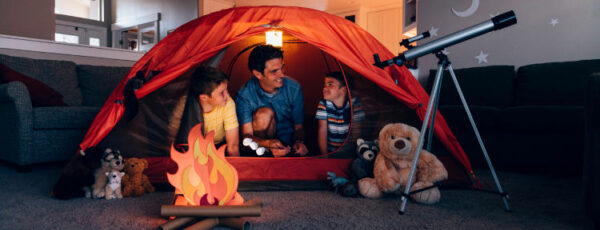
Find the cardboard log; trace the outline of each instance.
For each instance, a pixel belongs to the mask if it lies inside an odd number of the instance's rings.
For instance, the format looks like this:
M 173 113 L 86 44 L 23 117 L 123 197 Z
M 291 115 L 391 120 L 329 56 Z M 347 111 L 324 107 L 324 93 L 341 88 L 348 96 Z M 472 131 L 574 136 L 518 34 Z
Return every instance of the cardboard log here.
M 261 205 L 249 205 L 227 206 L 188 206 L 166 205 L 161 205 L 161 215 L 166 217 L 170 216 L 185 217 L 240 217 L 242 216 L 257 217 L 261 215 Z
M 184 230 L 207 230 L 211 229 L 215 227 L 219 224 L 219 222 L 218 218 L 207 218 L 202 220 L 201 220 L 190 226 L 185 228 Z
M 219 225 L 225 226 L 233 229 L 240 230 L 245 230 L 249 229 L 250 225 L 247 221 L 242 218 L 206 218 L 206 219 L 199 221 L 196 223 L 185 228 L 185 230 L 202 230 L 211 229 Z
M 168 230 L 177 229 L 198 219 L 197 217 L 180 217 L 173 219 L 159 226 L 159 230 Z
M 249 222 L 244 219 L 246 218 L 237 217 L 239 218 L 219 218 L 219 225 L 225 226 L 233 229 L 240 230 L 246 230 L 250 228 L 250 224 Z

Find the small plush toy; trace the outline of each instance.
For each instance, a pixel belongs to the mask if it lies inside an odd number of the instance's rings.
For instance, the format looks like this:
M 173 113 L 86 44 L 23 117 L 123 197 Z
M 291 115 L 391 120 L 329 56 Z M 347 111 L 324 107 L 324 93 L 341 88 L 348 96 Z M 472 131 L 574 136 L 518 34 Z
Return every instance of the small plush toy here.
M 137 196 L 141 196 L 145 193 L 151 193 L 155 191 L 155 188 L 151 184 L 147 176 L 142 173 L 147 167 L 148 169 L 148 164 L 147 160 L 138 158 L 128 158 L 125 163 L 125 175 L 122 179 L 123 189 L 123 197 Z
M 121 190 L 121 179 L 125 174 L 126 173 L 115 170 L 110 171 L 112 172 L 106 172 L 105 174 L 108 180 L 108 183 L 106 184 L 105 191 L 105 199 L 109 200 L 112 199 L 119 199 L 123 198 L 123 196 Z
M 357 138 L 357 158 L 353 160 L 351 167 L 351 182 L 356 183 L 361 179 L 367 177 L 373 177 L 373 167 L 375 160 L 375 158 L 379 151 L 378 140 L 372 141 L 366 141 L 361 138 Z
M 123 159 L 119 150 L 114 151 L 110 148 L 106 148 L 102 157 L 100 160 L 101 164 L 99 168 L 95 170 L 94 176 L 95 180 L 92 186 L 92 194 L 91 194 L 93 198 L 101 198 L 105 196 L 105 189 L 107 181 L 106 173 L 115 170 L 120 172 L 123 168 Z M 90 197 L 87 193 L 85 197 Z
M 346 178 L 342 177 L 338 177 L 335 173 L 331 172 L 327 172 L 328 176 L 327 179 L 329 182 L 331 187 L 333 188 L 335 193 L 341 192 L 340 193 L 344 196 L 349 197 L 353 197 L 357 195 L 357 190 L 353 183 L 349 183 L 351 182 Z M 338 190 L 341 188 L 341 191 Z
M 402 194 L 407 185 L 420 133 L 416 128 L 400 123 L 395 123 L 384 126 L 379 134 L 379 139 L 380 151 L 376 158 L 374 168 L 374 178 L 364 178 L 359 181 L 359 191 L 363 196 L 371 198 L 377 198 L 381 197 L 383 193 L 391 193 Z M 431 186 L 435 183 L 447 179 L 447 172 L 442 163 L 438 160 L 436 156 L 425 150 L 421 150 L 411 189 L 413 191 Z M 409 196 L 418 203 L 432 204 L 438 202 L 441 197 L 440 191 L 436 186 L 411 195 Z

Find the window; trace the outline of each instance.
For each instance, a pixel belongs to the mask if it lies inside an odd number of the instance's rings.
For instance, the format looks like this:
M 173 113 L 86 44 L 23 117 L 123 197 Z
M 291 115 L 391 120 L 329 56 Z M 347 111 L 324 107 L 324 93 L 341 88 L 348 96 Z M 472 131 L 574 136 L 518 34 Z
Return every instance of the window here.
M 156 13 L 140 17 L 124 18 L 111 25 L 113 38 L 112 42 L 112 46 L 116 48 L 128 49 L 131 50 L 145 52 L 149 51 L 158 41 L 160 37 L 159 23 L 160 21 L 160 13 Z
M 79 38 L 78 36 L 65 34 L 59 33 L 55 33 L 55 41 L 60 42 L 71 43 L 75 44 L 79 44 Z
M 90 37 L 89 40 L 89 45 L 92 46 L 100 46 L 100 39 L 98 38 Z
M 55 0 L 55 14 L 59 14 L 82 18 L 99 21 L 104 21 L 103 16 L 103 0 Z
M 83 45 L 98 46 L 107 46 L 107 36 L 109 24 L 104 22 L 104 9 L 110 2 L 110 0 L 54 0 L 55 4 L 56 25 L 55 28 L 55 42 L 61 42 L 74 43 Z
M 78 44 L 94 46 L 106 46 L 106 39 L 107 35 L 106 28 L 79 23 L 72 22 L 60 20 L 56 20 L 55 39 L 56 42 L 62 42 Z

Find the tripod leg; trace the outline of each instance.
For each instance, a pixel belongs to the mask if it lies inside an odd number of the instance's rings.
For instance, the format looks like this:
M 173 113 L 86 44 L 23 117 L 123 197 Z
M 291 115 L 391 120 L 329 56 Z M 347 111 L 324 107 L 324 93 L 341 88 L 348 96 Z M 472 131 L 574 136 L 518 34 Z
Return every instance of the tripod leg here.
M 438 69 L 430 97 L 427 107 L 426 114 L 423 120 L 423 123 L 420 132 L 421 132 L 419 138 L 415 154 L 415 157 L 413 161 L 407 185 L 401 199 L 402 203 L 399 212 L 400 214 L 404 214 L 408 197 L 410 191 L 417 165 L 420 154 L 424 143 L 425 135 L 428 125 L 432 111 L 435 100 L 436 101 L 439 91 L 440 84 L 442 77 L 443 69 L 447 62 L 443 62 L 438 65 Z
M 443 81 L 440 81 L 438 86 L 437 89 L 437 95 L 438 95 L 435 99 L 435 100 L 432 111 L 432 116 L 431 123 L 429 126 L 428 137 L 427 142 L 426 149 L 431 152 L 432 140 L 434 135 L 435 119 L 435 118 L 437 114 L 437 109 L 439 102 L 439 97 L 441 89 L 441 85 Z
M 462 103 L 464 107 L 470 122 L 483 153 L 488 165 L 490 169 L 494 180 L 497 186 L 498 190 L 502 197 L 503 201 L 505 205 L 506 211 L 511 211 L 507 200 L 507 196 L 504 192 L 501 186 L 497 176 L 486 149 L 484 145 L 479 132 L 473 118 L 469 108 L 460 87 L 452 67 L 450 63 L 447 67 L 451 75 L 453 81 Z

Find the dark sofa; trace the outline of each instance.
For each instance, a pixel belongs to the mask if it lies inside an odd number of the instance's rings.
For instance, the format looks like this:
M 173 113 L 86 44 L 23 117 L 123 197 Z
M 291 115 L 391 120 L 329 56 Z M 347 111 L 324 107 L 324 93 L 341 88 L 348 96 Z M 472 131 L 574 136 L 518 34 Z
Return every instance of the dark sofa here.
M 600 71 L 600 60 L 585 60 L 579 61 L 548 63 L 521 66 L 515 71 L 514 66 L 495 66 L 455 69 L 456 75 L 492 162 L 497 169 L 573 175 L 581 175 L 584 144 L 584 98 L 585 80 L 591 73 Z M 475 168 L 488 168 L 483 155 L 459 98 L 449 73 L 445 71 L 440 94 L 439 110 L 443 115 L 473 164 Z M 427 88 L 431 89 L 437 71 L 431 69 Z M 440 145 L 434 145 L 432 151 L 445 151 Z
M 584 210 L 587 217 L 591 220 L 590 229 L 600 229 L 600 197 L 597 195 L 600 194 L 600 167 L 597 166 L 600 165 L 600 120 L 598 119 L 600 116 L 600 71 L 590 75 L 586 82 L 585 99 L 585 143 L 584 154 L 583 177 L 583 190 Z
M 15 81 L 0 84 L 0 134 L 0 145 L 4 148 L 0 153 L 0 160 L 7 161 L 25 169 L 32 164 L 67 160 L 76 153 L 78 146 L 94 118 L 107 98 L 118 83 L 129 71 L 130 67 L 114 67 L 83 65 L 78 65 L 69 61 L 41 60 L 4 55 L 0 54 L 0 63 L 22 74 L 40 81 L 55 90 L 63 96 L 63 101 L 69 106 L 55 106 L 33 107 L 29 90 L 22 82 Z

